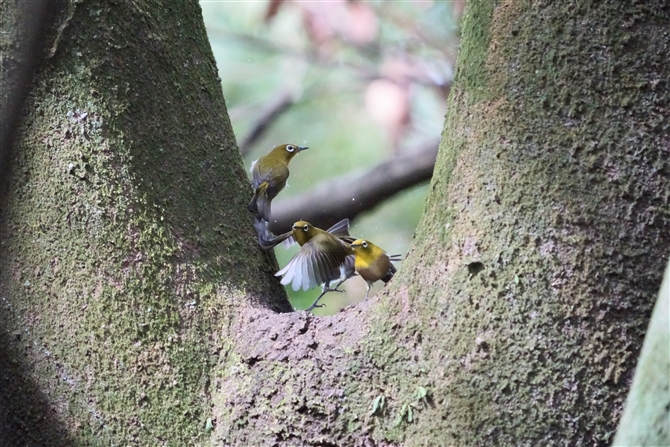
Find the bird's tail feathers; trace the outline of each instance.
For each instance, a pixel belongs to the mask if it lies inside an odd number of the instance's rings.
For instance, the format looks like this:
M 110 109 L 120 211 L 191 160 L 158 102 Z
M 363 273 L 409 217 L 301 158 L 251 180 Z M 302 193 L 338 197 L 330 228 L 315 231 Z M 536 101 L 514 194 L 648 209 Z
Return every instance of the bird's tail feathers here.
M 249 203 L 247 207 L 249 211 L 255 215 L 256 216 L 258 216 L 257 211 L 257 193 L 254 193 L 254 195 Z
M 258 215 L 263 219 L 268 222 L 269 222 L 271 215 L 271 199 L 268 198 L 267 193 L 268 182 L 263 182 L 256 191 L 258 191 L 257 206 Z
M 389 269 L 386 275 L 380 279 L 385 283 L 388 283 L 394 276 L 397 271 L 397 269 L 392 263 L 389 265 Z M 388 257 L 392 261 L 398 261 L 402 260 L 399 255 L 392 255 Z
M 349 219 L 345 218 L 335 224 L 329 228 L 328 228 L 327 232 L 334 235 L 339 237 L 344 236 L 350 237 L 348 230 L 349 230 Z
M 256 216 L 268 222 L 269 222 L 271 211 L 271 200 L 268 198 L 267 193 L 268 182 L 262 182 L 256 189 L 253 197 L 248 206 L 249 211 L 253 213 Z
M 292 231 L 278 235 L 274 235 L 269 229 L 266 222 L 255 215 L 253 225 L 256 233 L 259 246 L 264 250 L 270 250 L 279 244 L 286 241 L 292 235 Z

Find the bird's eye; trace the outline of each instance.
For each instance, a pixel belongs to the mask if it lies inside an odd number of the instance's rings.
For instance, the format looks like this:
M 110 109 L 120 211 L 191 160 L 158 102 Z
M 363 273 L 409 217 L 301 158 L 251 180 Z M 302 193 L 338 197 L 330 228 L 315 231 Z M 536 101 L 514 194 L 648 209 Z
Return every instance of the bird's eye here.
M 289 145 L 286 146 L 286 150 L 289 152 L 293 152 L 295 150 L 295 146 L 289 144 Z
M 303 228 L 304 231 L 307 232 L 309 227 L 308 225 L 304 225 Z
M 367 248 L 368 247 L 368 243 L 365 241 L 363 241 L 362 246 L 363 248 Z

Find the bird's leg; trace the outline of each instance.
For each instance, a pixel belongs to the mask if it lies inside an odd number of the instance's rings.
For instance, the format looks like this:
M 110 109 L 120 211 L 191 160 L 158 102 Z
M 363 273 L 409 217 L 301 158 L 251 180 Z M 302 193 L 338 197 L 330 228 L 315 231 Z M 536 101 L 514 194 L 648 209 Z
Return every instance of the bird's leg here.
M 369 293 L 371 286 L 370 284 L 367 284 L 367 288 L 366 293 L 365 300 L 369 299 L 368 298 Z
M 318 297 L 313 303 L 313 304 L 306 309 L 304 310 L 309 312 L 315 308 L 320 307 L 318 308 L 326 306 L 323 304 L 317 304 L 322 297 L 329 291 L 325 286 L 321 293 Z
M 337 283 L 337 284 L 334 288 L 330 288 L 329 284 L 322 289 L 328 292 L 339 292 L 341 293 L 345 291 L 343 290 L 338 289 L 341 284 L 349 278 L 345 278 Z

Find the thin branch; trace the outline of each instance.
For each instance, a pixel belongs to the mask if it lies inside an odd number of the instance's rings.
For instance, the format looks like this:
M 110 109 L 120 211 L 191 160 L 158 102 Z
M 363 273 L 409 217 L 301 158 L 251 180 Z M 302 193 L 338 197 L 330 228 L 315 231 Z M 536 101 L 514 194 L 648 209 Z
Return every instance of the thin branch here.
M 295 102 L 296 94 L 288 89 L 281 92 L 269 101 L 259 113 L 259 117 L 252 125 L 251 129 L 244 137 L 240 138 L 238 145 L 243 156 L 247 154 L 253 145 L 278 118 L 281 114 L 289 109 Z
M 431 178 L 438 150 L 439 140 L 430 140 L 411 151 L 400 153 L 365 172 L 348 175 L 318 185 L 311 191 L 305 194 L 273 203 L 272 215 L 270 229 L 276 233 L 286 231 L 296 220 L 305 220 L 320 228 L 327 228 L 343 218 L 353 218 L 363 212 L 369 210 L 390 197 L 408 188 Z
M 318 64 L 327 68 L 338 68 L 344 66 L 349 68 L 359 73 L 363 78 L 376 78 L 380 76 L 378 69 L 370 64 L 358 63 L 347 59 L 339 58 L 328 58 L 315 51 L 304 51 L 300 49 L 290 47 L 282 43 L 244 33 L 218 28 L 208 29 L 208 34 L 226 39 L 233 39 L 246 45 L 253 46 L 256 50 L 266 52 L 272 54 L 277 54 L 313 64 Z

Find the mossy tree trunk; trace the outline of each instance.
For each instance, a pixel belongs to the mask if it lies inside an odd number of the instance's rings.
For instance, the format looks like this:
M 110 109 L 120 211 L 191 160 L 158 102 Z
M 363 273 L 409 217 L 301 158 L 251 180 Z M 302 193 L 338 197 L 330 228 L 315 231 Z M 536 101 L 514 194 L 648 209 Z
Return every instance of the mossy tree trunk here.
M 670 10 L 666 2 L 654 1 L 635 4 L 616 2 L 494 2 L 472 1 L 464 25 L 461 59 L 432 192 L 409 259 L 394 289 L 409 302 L 418 318 L 434 329 L 423 331 L 423 350 L 446 378 L 434 391 L 444 407 L 443 434 L 454 443 L 465 442 L 478 445 L 609 444 L 612 440 L 670 250 L 670 144 L 669 131 L 670 95 L 668 91 L 670 44 Z
M 194 0 L 118 2 L 99 1 L 66 3 L 44 54 L 54 45 L 53 55 L 44 62 L 27 102 L 12 162 L 12 172 L 0 219 L 0 343 L 2 411 L 0 429 L 8 445 L 177 445 L 189 445 L 204 433 L 207 418 L 211 368 L 223 343 L 217 333 L 230 321 L 232 308 L 248 301 L 278 311 L 291 311 L 284 291 L 272 273 L 270 263 L 256 245 L 247 206 L 250 189 L 227 113 L 198 3 Z M 11 8 L 14 2 L 3 2 L 3 8 Z
M 287 306 L 254 242 L 245 207 L 249 194 L 196 4 L 134 2 L 132 7 L 91 1 L 71 9 L 56 53 L 40 76 L 27 108 L 7 201 L 3 204 L 0 302 L 5 390 L 27 390 L 4 418 L 20 439 L 39 439 L 40 415 L 61 425 L 61 444 L 208 444 L 205 421 L 211 417 L 213 445 L 604 445 L 611 442 L 658 288 L 670 245 L 668 108 L 668 12 L 659 0 L 631 6 L 617 1 L 490 2 L 469 1 L 458 70 L 426 211 L 407 259 L 385 293 L 332 317 L 317 318 L 303 312 L 276 314 Z
M 469 2 L 463 25 L 462 44 L 439 156 L 424 214 L 411 249 L 398 274 L 383 294 L 331 318 L 314 319 L 302 314 L 273 315 L 255 310 L 244 311 L 233 326 L 239 341 L 223 358 L 214 393 L 216 427 L 215 440 L 226 445 L 608 445 L 612 442 L 662 276 L 670 248 L 670 141 L 668 134 L 670 59 L 670 11 L 662 0 L 630 4 L 617 1 L 474 1 Z

